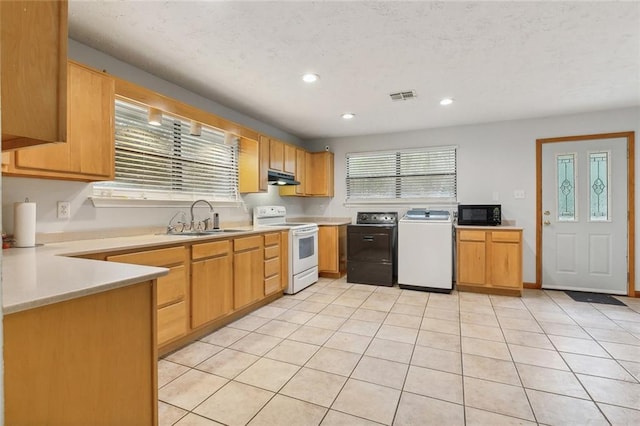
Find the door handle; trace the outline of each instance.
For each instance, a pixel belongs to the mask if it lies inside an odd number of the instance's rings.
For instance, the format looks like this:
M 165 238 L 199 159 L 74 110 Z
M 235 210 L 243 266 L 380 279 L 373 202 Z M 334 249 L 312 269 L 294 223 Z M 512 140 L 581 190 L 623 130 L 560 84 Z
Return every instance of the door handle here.
M 546 210 L 543 214 L 546 216 L 550 215 L 550 211 Z
M 545 225 L 550 225 L 551 222 L 549 220 L 545 220 L 543 223 Z

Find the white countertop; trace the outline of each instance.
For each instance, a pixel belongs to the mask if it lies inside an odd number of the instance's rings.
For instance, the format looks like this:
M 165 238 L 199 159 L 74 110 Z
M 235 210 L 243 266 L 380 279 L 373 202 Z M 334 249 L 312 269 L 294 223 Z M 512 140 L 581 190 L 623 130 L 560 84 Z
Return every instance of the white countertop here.
M 287 218 L 288 221 L 293 222 L 301 222 L 303 223 L 308 222 L 315 223 L 319 226 L 337 226 L 351 224 L 352 222 L 351 218 L 345 217 L 328 217 L 306 216 L 301 217 Z
M 266 230 L 248 227 L 244 232 L 202 236 L 147 235 L 64 242 L 44 245 L 31 248 L 11 248 L 2 251 L 2 299 L 4 313 L 9 314 L 49 304 L 72 299 L 153 279 L 167 274 L 168 269 L 68 257 L 108 251 L 151 248 L 158 246 L 233 237 L 263 232 Z M 279 226 L 272 229 L 279 230 Z
M 456 223 L 455 228 L 458 229 L 471 229 L 494 230 L 511 230 L 522 231 L 523 229 L 522 227 L 512 226 L 507 225 L 491 226 L 466 225 L 457 225 Z

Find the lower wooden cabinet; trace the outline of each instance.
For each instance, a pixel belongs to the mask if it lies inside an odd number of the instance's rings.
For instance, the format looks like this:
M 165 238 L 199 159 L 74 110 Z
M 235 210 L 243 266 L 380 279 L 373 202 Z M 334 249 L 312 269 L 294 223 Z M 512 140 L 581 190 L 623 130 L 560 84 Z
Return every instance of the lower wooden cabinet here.
M 187 310 L 187 306 L 184 300 L 158 309 L 157 310 L 157 330 L 158 328 L 157 339 L 158 345 L 161 346 L 170 341 L 185 335 L 187 331 L 186 316 Z
M 153 281 L 141 283 L 15 313 L 4 316 L 4 419 L 6 425 L 157 425 L 157 352 L 155 342 L 155 307 L 153 303 Z
M 347 247 L 346 229 L 346 225 L 335 226 L 324 225 L 319 226 L 318 241 L 318 267 L 320 276 L 332 278 L 339 278 L 346 274 L 346 251 Z
M 281 270 L 281 255 L 280 234 L 279 232 L 264 234 L 264 291 L 265 295 L 272 294 L 282 289 Z
M 456 265 L 457 289 L 463 290 L 502 294 L 521 295 L 523 286 L 522 275 L 522 229 L 499 229 L 491 227 L 465 228 L 457 228 L 457 260 Z
M 260 235 L 241 238 L 238 238 L 233 241 L 234 246 L 233 265 L 234 309 L 238 309 L 250 304 L 264 297 L 264 270 L 263 237 Z
M 192 273 L 191 294 L 192 305 L 191 310 L 191 328 L 196 328 L 226 315 L 233 310 L 233 278 L 231 242 L 226 240 L 194 245 L 192 249 L 192 261 L 191 269 Z
M 157 326 L 158 332 L 157 341 L 158 347 L 186 335 L 189 328 L 188 278 L 189 274 L 186 248 L 182 246 L 115 255 L 106 256 L 107 261 L 162 267 L 170 268 L 169 275 L 157 278 Z
M 288 229 L 232 238 L 211 240 L 204 242 L 193 241 L 185 244 L 135 252 L 121 252 L 98 253 L 82 256 L 86 258 L 168 268 L 170 273 L 157 279 L 156 306 L 158 352 L 163 355 L 232 321 L 252 310 L 277 298 L 288 284 Z

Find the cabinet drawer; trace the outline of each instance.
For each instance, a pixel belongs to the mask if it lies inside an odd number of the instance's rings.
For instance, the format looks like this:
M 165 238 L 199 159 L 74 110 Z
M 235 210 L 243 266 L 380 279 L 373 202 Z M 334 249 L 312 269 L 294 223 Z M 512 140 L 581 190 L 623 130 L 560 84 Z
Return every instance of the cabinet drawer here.
M 264 252 L 264 258 L 267 259 L 271 259 L 279 256 L 280 254 L 280 247 L 278 244 L 277 246 L 265 247 Z
M 234 251 L 241 251 L 256 248 L 262 248 L 262 235 L 257 236 L 247 237 L 242 238 L 238 238 L 234 240 Z
M 158 342 L 157 342 L 159 346 L 171 340 L 179 337 L 185 335 L 187 330 L 186 311 L 186 303 L 184 301 L 164 307 L 158 310 L 157 314 Z
M 268 278 L 264 280 L 264 289 L 265 295 L 268 295 L 277 291 L 281 290 L 281 284 L 280 275 L 275 275 L 272 277 Z
M 280 270 L 280 259 L 278 258 L 272 258 L 274 259 L 266 260 L 264 262 L 264 275 L 265 277 L 269 277 L 273 275 L 278 274 Z
M 161 306 L 184 299 L 186 292 L 186 287 L 185 266 L 178 266 L 170 269 L 168 275 L 157 278 L 157 305 Z
M 460 240 L 469 241 L 485 241 L 486 232 L 485 231 L 473 230 L 458 230 L 458 235 Z
M 185 262 L 185 248 L 182 246 L 178 247 L 168 248 L 120 255 L 108 256 L 107 259 L 109 261 L 134 264 L 150 266 L 164 266 L 183 263 Z
M 492 241 L 497 242 L 512 242 L 516 243 L 520 242 L 520 232 L 516 231 L 495 231 L 491 233 Z
M 264 234 L 264 242 L 265 246 L 269 246 L 277 244 L 280 242 L 280 234 L 278 233 L 272 233 L 268 234 Z
M 230 252 L 230 240 L 225 240 L 223 241 L 217 241 L 213 242 L 194 245 L 192 247 L 192 259 L 195 260 L 203 258 L 217 256 L 227 254 Z

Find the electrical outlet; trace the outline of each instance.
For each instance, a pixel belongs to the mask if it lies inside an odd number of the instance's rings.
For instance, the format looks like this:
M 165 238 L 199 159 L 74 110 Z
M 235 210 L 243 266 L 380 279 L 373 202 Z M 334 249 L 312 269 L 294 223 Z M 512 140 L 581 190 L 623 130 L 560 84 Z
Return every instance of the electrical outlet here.
M 524 199 L 525 197 L 525 191 L 523 190 L 515 190 L 514 193 L 514 198 L 517 199 Z
M 57 206 L 57 218 L 60 219 L 69 219 L 70 217 L 70 202 L 66 201 L 58 201 Z

